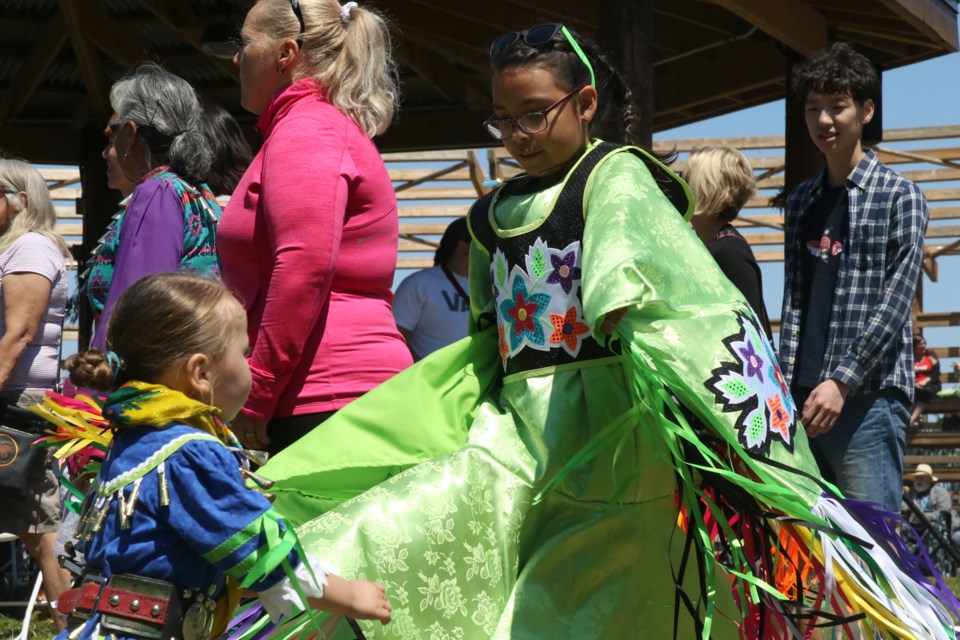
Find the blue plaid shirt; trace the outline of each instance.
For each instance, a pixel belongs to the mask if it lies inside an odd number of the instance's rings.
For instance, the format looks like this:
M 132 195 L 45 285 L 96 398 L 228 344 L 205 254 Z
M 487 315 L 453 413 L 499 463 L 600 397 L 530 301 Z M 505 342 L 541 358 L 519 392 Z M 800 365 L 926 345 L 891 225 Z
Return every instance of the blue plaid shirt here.
M 863 394 L 887 388 L 900 388 L 912 401 L 914 386 L 911 311 L 922 260 L 923 243 L 929 215 L 925 196 L 915 184 L 886 167 L 869 151 L 847 178 L 849 230 L 838 271 L 834 301 L 824 355 L 819 376 L 821 381 L 832 378 L 847 384 L 854 394 Z M 790 193 L 786 206 L 785 235 L 785 291 L 780 330 L 780 355 L 782 371 L 788 383 L 792 380 L 805 304 L 803 293 L 801 219 L 820 196 L 824 173 L 802 183 Z

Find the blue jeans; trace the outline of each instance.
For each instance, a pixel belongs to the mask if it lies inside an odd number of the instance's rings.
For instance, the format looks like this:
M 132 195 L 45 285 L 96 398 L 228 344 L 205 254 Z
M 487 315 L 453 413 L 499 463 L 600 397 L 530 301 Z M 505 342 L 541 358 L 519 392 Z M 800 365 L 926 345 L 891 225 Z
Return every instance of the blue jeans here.
M 895 513 L 900 511 L 903 478 L 903 455 L 905 447 L 905 430 L 910 420 L 910 409 L 905 395 L 900 389 L 885 389 L 877 392 L 848 397 L 834 427 L 828 432 L 810 440 L 812 451 L 824 478 L 836 485 L 845 497 L 877 503 L 886 510 Z

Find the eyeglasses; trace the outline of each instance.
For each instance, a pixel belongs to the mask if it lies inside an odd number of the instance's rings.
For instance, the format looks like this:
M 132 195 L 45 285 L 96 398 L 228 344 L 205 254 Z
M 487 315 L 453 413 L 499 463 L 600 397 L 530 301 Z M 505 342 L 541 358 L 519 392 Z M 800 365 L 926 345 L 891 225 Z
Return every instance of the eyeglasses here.
M 529 46 L 537 48 L 553 42 L 558 32 L 562 34 L 576 54 L 586 67 L 589 72 L 591 80 L 590 85 L 596 88 L 595 74 L 590 62 L 567 28 L 563 24 L 555 23 L 550 23 L 537 26 L 524 31 L 507 33 L 496 39 L 490 47 L 490 57 L 495 60 L 507 49 L 521 39 Z
M 124 124 L 123 121 L 116 120 L 108 122 L 104 130 L 104 134 L 107 138 L 109 143 L 112 143 L 116 136 L 117 132 L 120 128 Z
M 516 127 L 528 134 L 537 134 L 547 129 L 548 123 L 547 114 L 570 99 L 580 91 L 584 86 L 579 86 L 545 109 L 532 112 L 515 119 L 508 117 L 491 116 L 483 123 L 488 133 L 496 140 L 510 139 L 515 133 Z
M 303 36 L 305 33 L 305 24 L 299 0 L 290 0 L 290 4 L 293 12 L 298 20 L 300 28 L 296 41 L 298 46 L 302 48 L 303 42 Z

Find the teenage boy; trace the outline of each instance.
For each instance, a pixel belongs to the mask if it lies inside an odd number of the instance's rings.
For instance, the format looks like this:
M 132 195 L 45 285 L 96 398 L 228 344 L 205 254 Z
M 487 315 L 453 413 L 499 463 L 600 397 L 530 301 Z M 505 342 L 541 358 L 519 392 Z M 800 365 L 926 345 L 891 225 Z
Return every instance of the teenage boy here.
M 792 88 L 805 103 L 805 119 L 811 139 L 826 159 L 826 171 L 800 184 L 788 196 L 785 214 L 785 288 L 780 337 L 782 370 L 791 388 L 822 473 L 848 497 L 878 503 L 893 513 L 899 511 L 902 486 L 903 452 L 914 387 L 910 314 L 922 258 L 923 239 L 929 216 L 924 194 L 914 184 L 883 165 L 872 151 L 865 152 L 860 141 L 863 128 L 872 119 L 879 90 L 879 78 L 870 62 L 846 43 L 838 43 L 796 68 Z

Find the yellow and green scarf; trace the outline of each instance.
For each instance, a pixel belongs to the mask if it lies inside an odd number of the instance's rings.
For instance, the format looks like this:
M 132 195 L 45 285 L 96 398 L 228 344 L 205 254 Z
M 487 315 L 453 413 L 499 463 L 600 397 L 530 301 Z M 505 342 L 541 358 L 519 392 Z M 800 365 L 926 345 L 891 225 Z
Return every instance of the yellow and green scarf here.
M 103 416 L 109 419 L 114 430 L 140 426 L 150 426 L 161 429 L 174 422 L 186 424 L 211 435 L 231 446 L 237 446 L 238 442 L 232 432 L 218 417 L 220 411 L 217 407 L 195 400 L 180 392 L 161 385 L 130 380 L 107 397 L 103 410 Z

